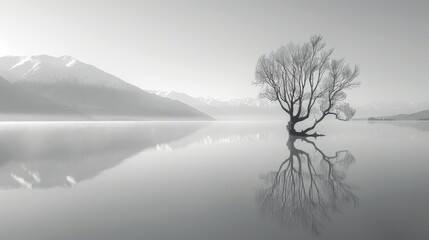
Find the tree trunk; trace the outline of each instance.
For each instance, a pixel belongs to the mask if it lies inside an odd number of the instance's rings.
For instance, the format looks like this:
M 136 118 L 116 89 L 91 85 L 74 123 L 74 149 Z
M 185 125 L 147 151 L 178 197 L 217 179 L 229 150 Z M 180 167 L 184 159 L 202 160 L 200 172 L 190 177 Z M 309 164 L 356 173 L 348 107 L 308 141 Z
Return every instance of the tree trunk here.
M 287 125 L 287 129 L 289 133 L 289 135 L 294 136 L 298 136 L 301 134 L 295 130 L 295 126 L 297 122 L 292 118 L 291 118 Z
M 290 136 L 303 137 L 314 137 L 325 136 L 321 134 L 317 134 L 317 132 L 311 134 L 305 133 L 301 131 L 301 132 L 296 131 L 295 126 L 297 122 L 295 119 L 291 118 L 288 123 L 286 129 L 287 127 L 288 132 Z

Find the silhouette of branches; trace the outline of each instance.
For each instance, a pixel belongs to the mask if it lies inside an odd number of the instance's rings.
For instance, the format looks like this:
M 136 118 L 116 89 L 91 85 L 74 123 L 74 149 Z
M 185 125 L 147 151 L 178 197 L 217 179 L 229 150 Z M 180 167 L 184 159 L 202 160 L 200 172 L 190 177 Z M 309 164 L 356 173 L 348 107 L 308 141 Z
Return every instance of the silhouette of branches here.
M 275 172 L 272 172 L 265 177 L 268 187 L 260 189 L 257 193 L 257 201 L 263 214 L 271 216 L 280 222 L 285 223 L 290 227 L 299 226 L 309 229 L 314 233 L 318 235 L 323 227 L 323 222 L 330 219 L 331 214 L 339 211 L 346 205 L 352 203 L 355 207 L 358 201 L 357 197 L 353 192 L 353 187 L 343 182 L 346 176 L 344 172 L 355 160 L 349 151 L 344 150 L 336 152 L 334 156 L 328 156 L 318 148 L 314 142 L 304 138 L 299 138 L 303 142 L 312 147 L 313 151 L 310 153 L 295 147 L 296 137 L 289 140 L 287 145 L 291 155 L 283 162 Z
M 299 136 L 320 135 L 316 133 L 310 134 L 309 132 L 315 129 L 316 125 L 326 118 L 329 114 L 339 120 L 346 121 L 354 117 L 355 111 L 349 104 L 344 102 L 346 95 L 345 91 L 354 88 L 360 84 L 356 80 L 359 74 L 359 70 L 358 66 L 351 66 L 342 59 L 333 58 L 333 49 L 324 50 L 326 45 L 321 35 L 313 35 L 309 41 L 303 44 L 290 43 L 286 46 L 282 46 L 269 54 L 262 55 L 258 60 L 255 72 L 255 80 L 253 83 L 261 88 L 260 95 L 261 98 L 266 98 L 272 101 L 277 101 L 282 110 L 286 112 L 289 116 L 288 130 L 290 135 Z M 310 124 L 301 131 L 296 131 L 296 124 L 304 121 Z

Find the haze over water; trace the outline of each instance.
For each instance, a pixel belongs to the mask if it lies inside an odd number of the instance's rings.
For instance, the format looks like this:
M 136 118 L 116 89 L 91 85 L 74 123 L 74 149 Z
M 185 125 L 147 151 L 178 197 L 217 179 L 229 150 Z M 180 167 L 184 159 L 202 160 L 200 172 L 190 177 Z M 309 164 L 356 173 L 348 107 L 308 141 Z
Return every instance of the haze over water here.
M 283 122 L 160 122 L 0 123 L 0 210 L 3 216 L 0 220 L 0 239 L 187 239 L 427 239 L 429 235 L 428 222 L 429 217 L 428 154 L 429 122 L 388 122 L 372 123 L 356 121 L 341 123 L 327 121 L 317 131 L 328 135 L 317 139 L 290 141 Z

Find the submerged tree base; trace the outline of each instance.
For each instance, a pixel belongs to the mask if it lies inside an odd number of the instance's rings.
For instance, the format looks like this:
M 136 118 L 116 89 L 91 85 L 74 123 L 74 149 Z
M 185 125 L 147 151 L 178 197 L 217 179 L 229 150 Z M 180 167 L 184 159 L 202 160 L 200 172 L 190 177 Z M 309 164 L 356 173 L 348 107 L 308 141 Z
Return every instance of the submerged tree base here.
M 290 136 L 297 137 L 317 137 L 326 136 L 322 134 L 318 134 L 317 132 L 311 133 L 311 134 L 304 130 L 302 131 L 297 131 L 295 130 L 295 126 L 296 122 L 289 121 L 289 122 L 286 127 Z
M 318 134 L 317 132 L 310 134 L 302 132 L 290 131 L 288 131 L 290 136 L 297 137 L 321 137 L 326 135 L 323 134 Z

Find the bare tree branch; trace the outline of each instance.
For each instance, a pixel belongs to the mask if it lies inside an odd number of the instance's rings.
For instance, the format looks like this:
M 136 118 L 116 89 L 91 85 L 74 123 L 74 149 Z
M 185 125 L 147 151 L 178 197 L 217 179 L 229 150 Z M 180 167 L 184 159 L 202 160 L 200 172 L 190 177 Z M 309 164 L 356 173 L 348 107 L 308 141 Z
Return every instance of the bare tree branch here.
M 259 96 L 274 101 L 278 101 L 280 106 L 289 116 L 288 130 L 291 135 L 306 136 L 312 130 L 329 115 L 335 116 L 339 120 L 346 121 L 352 118 L 356 111 L 348 104 L 344 102 L 346 95 L 344 91 L 358 86 L 360 84 L 356 80 L 359 74 L 359 69 L 356 65 L 352 67 L 345 63 L 344 59 L 332 59 L 333 49 L 323 50 L 326 46 L 321 35 L 313 35 L 308 42 L 301 45 L 291 43 L 281 47 L 267 55 L 262 55 L 257 62 L 254 84 L 261 87 L 261 92 Z M 298 132 L 295 125 L 301 122 L 310 122 L 310 125 Z

